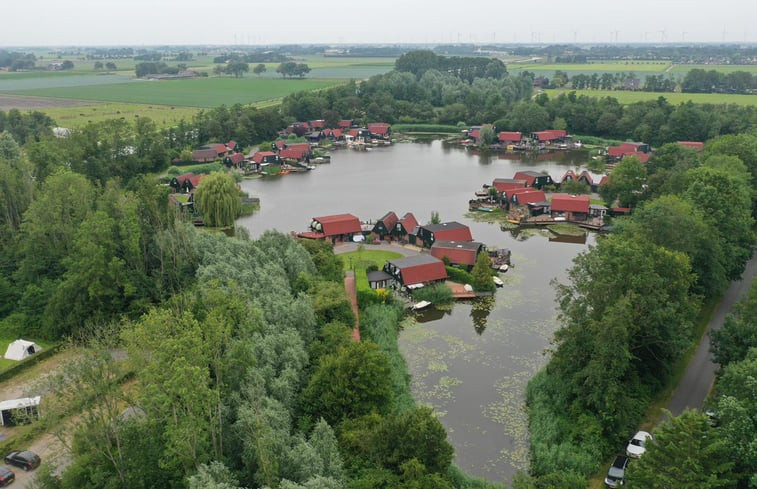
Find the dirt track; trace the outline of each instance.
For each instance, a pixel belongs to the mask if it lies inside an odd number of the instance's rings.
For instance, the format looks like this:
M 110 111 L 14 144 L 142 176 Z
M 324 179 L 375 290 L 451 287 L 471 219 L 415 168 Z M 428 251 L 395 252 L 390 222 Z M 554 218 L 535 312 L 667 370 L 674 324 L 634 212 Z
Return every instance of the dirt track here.
M 7 111 L 11 109 L 28 110 L 55 107 L 63 107 L 89 105 L 93 105 L 93 102 L 87 101 L 70 100 L 41 97 L 17 96 L 0 94 L 0 110 Z

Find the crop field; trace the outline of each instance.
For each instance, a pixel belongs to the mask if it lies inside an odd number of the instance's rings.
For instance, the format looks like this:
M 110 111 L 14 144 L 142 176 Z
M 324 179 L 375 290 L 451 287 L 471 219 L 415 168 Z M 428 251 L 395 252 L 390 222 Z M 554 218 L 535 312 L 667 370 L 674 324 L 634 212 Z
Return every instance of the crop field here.
M 568 72 L 637 72 L 656 73 L 663 72 L 671 66 L 671 62 L 635 61 L 629 61 L 627 62 L 605 62 L 574 64 L 573 63 L 557 64 L 533 63 L 512 63 L 508 65 L 508 71 L 549 71 L 553 72 L 558 70 Z
M 189 121 L 201 109 L 190 107 L 179 107 L 156 105 L 107 103 L 95 103 L 90 105 L 80 106 L 56 106 L 37 109 L 43 111 L 55 121 L 58 126 L 72 129 L 79 128 L 91 122 L 101 122 L 111 119 L 123 119 L 130 122 L 139 117 L 151 119 L 160 128 L 175 126 L 182 119 Z
M 299 80 L 288 80 L 261 78 L 250 78 L 212 77 L 183 80 L 144 81 L 111 84 L 74 86 L 5 91 L 8 93 L 27 96 L 111 102 L 149 104 L 175 106 L 209 108 L 223 105 L 246 104 L 279 98 L 295 92 L 319 89 L 337 85 L 340 81 L 307 79 Z
M 689 101 L 702 104 L 724 104 L 753 105 L 757 104 L 757 95 L 723 94 L 676 93 L 668 93 L 629 91 L 587 90 L 548 89 L 543 91 L 548 94 L 551 99 L 562 93 L 567 93 L 571 91 L 575 91 L 577 95 L 586 95 L 592 97 L 613 97 L 623 104 L 629 104 L 641 101 L 655 100 L 661 96 L 667 99 L 670 104 L 677 105 Z

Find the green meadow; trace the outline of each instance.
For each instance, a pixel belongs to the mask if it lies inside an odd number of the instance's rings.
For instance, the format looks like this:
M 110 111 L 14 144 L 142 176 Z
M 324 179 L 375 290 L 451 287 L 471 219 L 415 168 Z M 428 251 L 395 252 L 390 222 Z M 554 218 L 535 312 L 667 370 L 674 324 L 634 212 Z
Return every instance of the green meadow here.
M 307 79 L 295 80 L 290 79 L 210 77 L 182 80 L 144 81 L 115 84 L 89 85 L 45 88 L 26 90 L 10 90 L 6 92 L 17 95 L 108 102 L 148 104 L 187 107 L 210 108 L 224 105 L 247 104 L 280 98 L 295 92 L 321 89 L 339 84 L 338 80 Z
M 543 91 L 548 94 L 550 98 L 556 97 L 561 93 L 568 93 L 574 90 L 577 95 L 586 95 L 592 97 L 613 97 L 623 104 L 629 104 L 642 101 L 656 100 L 660 97 L 664 97 L 671 104 L 676 105 L 690 101 L 701 104 L 725 104 L 750 105 L 757 104 L 757 95 L 725 94 L 676 93 L 667 93 L 632 91 L 590 90 L 548 89 Z

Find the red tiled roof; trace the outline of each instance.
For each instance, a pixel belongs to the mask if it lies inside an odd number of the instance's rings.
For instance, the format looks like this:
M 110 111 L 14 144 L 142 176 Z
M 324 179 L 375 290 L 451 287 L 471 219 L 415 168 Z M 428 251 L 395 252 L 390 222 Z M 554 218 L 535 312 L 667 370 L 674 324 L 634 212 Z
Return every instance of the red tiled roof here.
M 196 175 L 190 172 L 177 177 L 177 181 L 178 181 L 180 185 L 183 185 L 186 180 L 189 180 L 193 188 L 197 188 L 200 182 L 205 175 Z
M 252 160 L 256 163 L 262 163 L 263 159 L 270 156 L 276 156 L 276 153 L 269 151 L 264 151 L 262 152 L 258 152 L 254 154 Z
M 392 211 L 391 211 L 379 219 L 379 220 L 383 222 L 386 229 L 390 232 L 392 231 L 399 220 L 398 216 Z
M 378 122 L 380 123 L 369 123 L 367 126 L 368 131 L 373 134 L 381 135 L 385 135 L 389 132 L 390 126 L 388 123 L 384 123 Z
M 532 133 L 539 141 L 550 141 L 563 138 L 567 136 L 567 132 L 564 130 L 546 130 L 544 131 L 540 131 Z
M 418 226 L 418 222 L 412 213 L 408 212 L 403 217 L 400 222 L 404 228 L 405 232 L 410 233 L 414 228 Z
M 399 269 L 403 284 L 408 285 L 446 279 L 448 277 L 443 261 L 437 258 L 427 254 L 422 254 L 411 257 L 389 261 Z
M 677 141 L 676 144 L 686 147 L 695 149 L 699 151 L 703 150 L 704 143 L 702 142 L 690 141 Z
M 304 153 L 309 153 L 311 149 L 309 143 L 294 143 L 296 144 L 287 145 L 286 149 L 293 150 L 299 150 L 303 152 Z
M 453 221 L 453 222 L 444 223 L 436 225 L 421 226 L 434 234 L 434 241 L 438 240 L 459 241 L 463 242 L 466 241 L 473 241 L 473 239 L 469 227 Z
M 557 194 L 553 194 L 551 204 L 551 210 L 561 212 L 578 212 L 587 213 L 589 212 L 590 200 L 589 196 L 583 195 Z
M 347 129 L 351 127 L 353 122 L 352 120 L 340 120 L 338 126 L 341 128 L 345 128 Z
M 226 154 L 225 153 L 229 151 L 225 144 L 217 143 L 219 144 L 213 144 L 209 146 L 216 151 L 218 155 Z
M 561 182 L 565 182 L 567 180 L 577 180 L 576 173 L 572 170 L 568 170 L 563 176 L 561 180 Z
M 579 177 L 579 180 L 584 178 L 589 185 L 594 185 L 594 181 L 592 176 L 591 175 L 588 171 L 584 170 L 585 171 L 582 171 Z
M 297 236 L 302 238 L 311 239 L 321 239 L 325 238 L 325 234 L 320 232 L 310 231 L 306 231 L 308 232 L 301 232 L 297 233 Z
M 526 205 L 531 203 L 542 202 L 548 201 L 543 190 L 536 190 L 529 188 L 519 190 L 514 190 L 511 195 L 508 191 L 508 199 L 512 200 L 517 198 L 517 205 Z
M 341 129 L 333 129 L 331 133 L 334 138 L 334 139 L 338 139 L 342 137 L 343 135 L 343 130 Z
M 323 120 L 313 120 L 315 121 L 310 121 L 310 127 L 313 129 L 321 129 L 325 127 L 325 121 Z
M 295 159 L 299 160 L 303 159 L 305 154 L 302 150 L 296 149 L 286 148 L 288 149 L 283 149 L 279 151 L 279 156 L 282 158 Z
M 637 154 L 627 155 L 625 156 L 632 156 L 637 157 L 640 161 L 641 163 L 645 163 L 649 160 L 652 155 L 651 153 L 635 153 Z
M 638 152 L 640 147 L 644 145 L 644 143 L 632 142 L 623 142 L 618 146 L 621 148 L 627 150 L 631 152 Z
M 530 174 L 527 172 L 516 172 L 514 176 L 515 181 L 516 180 L 525 180 L 528 186 L 532 186 L 536 179 L 536 175 L 532 174 Z
M 630 148 L 626 146 L 626 147 L 622 146 L 609 146 L 607 152 L 608 156 L 613 157 L 620 157 L 624 156 L 628 154 L 636 154 L 636 148 L 634 147 Z
M 236 148 L 237 144 L 234 140 L 230 140 L 226 145 L 228 148 L 232 149 L 232 150 Z
M 284 140 L 278 140 L 274 142 L 274 145 L 279 149 L 283 149 L 286 145 L 286 141 Z
M 357 137 L 359 133 L 359 130 L 357 129 L 350 129 L 348 133 L 349 135 L 353 137 Z
M 469 132 L 469 137 L 475 139 L 479 138 L 480 134 L 480 129 L 475 129 Z
M 494 187 L 501 193 L 506 191 L 510 189 L 519 188 L 525 188 L 528 182 L 524 179 L 494 179 L 492 185 Z
M 513 132 L 503 131 L 498 134 L 499 141 L 504 142 L 520 142 L 522 139 L 522 132 Z
M 430 251 L 432 256 L 441 259 L 446 256 L 452 264 L 461 264 L 471 266 L 475 264 L 478 250 L 481 248 L 481 244 L 468 242 L 464 243 L 460 243 L 453 241 L 436 241 Z
M 244 155 L 241 153 L 234 153 L 228 157 L 232 164 L 238 165 L 244 161 Z
M 322 231 L 325 236 L 335 236 L 353 233 L 361 233 L 362 229 L 358 218 L 351 214 L 341 214 L 335 215 L 316 217 L 313 219 L 322 225 Z
M 598 185 L 601 186 L 608 182 L 610 180 L 610 176 L 608 175 L 603 175 Z

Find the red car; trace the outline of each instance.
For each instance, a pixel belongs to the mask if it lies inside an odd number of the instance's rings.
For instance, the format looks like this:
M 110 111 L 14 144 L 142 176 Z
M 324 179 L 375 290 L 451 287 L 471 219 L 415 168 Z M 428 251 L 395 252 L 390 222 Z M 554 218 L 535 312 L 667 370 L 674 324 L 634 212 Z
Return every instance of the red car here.
M 0 466 L 0 487 L 4 487 L 10 484 L 15 481 L 15 476 L 14 472 L 6 468 L 7 467 Z

